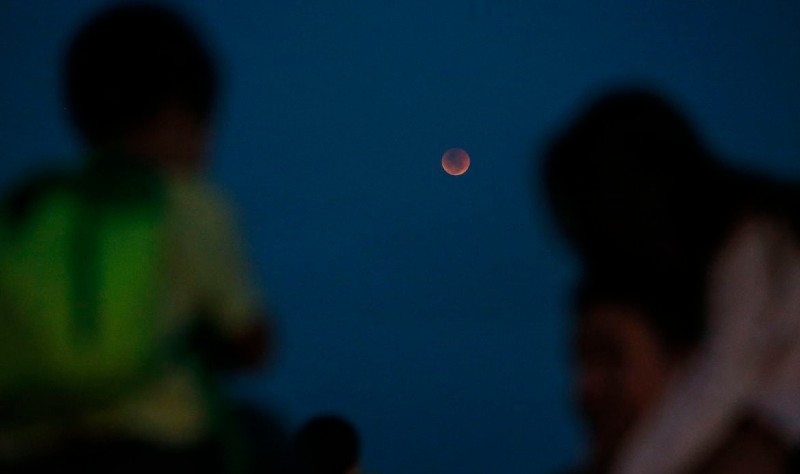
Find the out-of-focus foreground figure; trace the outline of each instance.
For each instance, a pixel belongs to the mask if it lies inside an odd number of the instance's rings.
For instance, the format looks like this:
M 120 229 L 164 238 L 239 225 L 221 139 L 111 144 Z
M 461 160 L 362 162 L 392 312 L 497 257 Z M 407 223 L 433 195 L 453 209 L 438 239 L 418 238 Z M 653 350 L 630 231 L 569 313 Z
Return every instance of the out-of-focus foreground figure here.
M 652 307 L 676 323 L 693 317 L 701 341 L 690 358 L 651 403 L 626 424 L 619 439 L 593 470 L 625 473 L 742 472 L 787 472 L 790 451 L 800 438 L 800 249 L 798 245 L 798 191 L 794 183 L 780 183 L 723 166 L 704 146 L 686 119 L 661 97 L 644 90 L 622 90 L 604 96 L 587 108 L 550 148 L 545 165 L 546 183 L 558 224 L 583 261 L 584 273 L 601 282 L 621 274 L 631 276 L 638 285 L 656 282 L 649 294 L 660 294 Z M 591 443 L 609 445 L 600 432 Z
M 294 438 L 293 449 L 296 474 L 361 474 L 361 452 L 360 439 L 356 428 L 348 421 L 340 416 L 329 414 L 316 416 L 304 424 L 296 434 Z
M 233 426 L 213 375 L 215 370 L 254 367 L 263 357 L 268 343 L 263 308 L 248 273 L 228 208 L 201 176 L 210 135 L 218 81 L 213 59 L 193 30 L 173 10 L 131 4 L 103 11 L 81 28 L 69 47 L 64 64 L 64 86 L 68 111 L 88 151 L 78 169 L 51 170 L 24 181 L 4 200 L 0 220 L 0 466 L 4 472 L 47 472 L 76 469 L 80 472 L 220 472 L 235 464 L 224 440 Z
M 657 402 L 672 379 L 684 369 L 695 353 L 702 334 L 701 320 L 691 310 L 692 302 L 682 299 L 680 294 L 668 291 L 671 282 L 663 278 L 647 279 L 645 275 L 614 274 L 596 278 L 592 275 L 584 275 L 575 295 L 576 305 L 576 396 L 591 442 L 579 473 L 602 472 L 607 469 L 632 426 Z

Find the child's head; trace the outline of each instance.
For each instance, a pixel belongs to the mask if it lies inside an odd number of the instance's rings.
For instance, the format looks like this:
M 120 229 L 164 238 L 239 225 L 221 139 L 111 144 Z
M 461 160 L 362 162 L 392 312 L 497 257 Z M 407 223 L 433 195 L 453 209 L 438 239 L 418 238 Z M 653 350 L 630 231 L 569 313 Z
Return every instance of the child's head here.
M 703 328 L 702 307 L 700 294 L 680 283 L 670 285 L 666 278 L 649 279 L 641 275 L 636 279 L 625 281 L 609 276 L 602 279 L 587 277 L 579 288 L 577 298 L 578 327 L 577 336 L 577 392 L 579 403 L 589 431 L 593 453 L 598 463 L 609 462 L 632 425 L 647 411 L 661 394 L 674 374 L 680 369 L 702 336 Z
M 360 470 L 360 443 L 357 431 L 353 425 L 346 420 L 336 415 L 325 415 L 315 417 L 305 424 L 296 435 L 294 442 L 295 455 L 300 474 L 357 474 Z
M 207 142 L 207 129 L 216 98 L 217 75 L 210 55 L 195 33 L 176 13 L 162 7 L 147 5 L 127 5 L 106 10 L 93 18 L 78 32 L 67 52 L 64 70 L 64 84 L 69 114 L 81 136 L 90 147 L 96 149 L 110 148 L 128 152 L 155 155 L 146 157 L 166 166 L 192 165 L 201 157 Z

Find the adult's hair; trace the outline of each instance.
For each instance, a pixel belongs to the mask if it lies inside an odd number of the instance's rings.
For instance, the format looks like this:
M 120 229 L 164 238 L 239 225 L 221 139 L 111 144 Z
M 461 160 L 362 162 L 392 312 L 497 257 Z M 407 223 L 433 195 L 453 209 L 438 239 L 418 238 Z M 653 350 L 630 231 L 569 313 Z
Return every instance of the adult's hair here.
M 641 89 L 620 89 L 604 95 L 589 105 L 567 129 L 554 140 L 547 153 L 544 168 L 545 185 L 557 223 L 582 260 L 585 279 L 578 291 L 579 306 L 595 301 L 630 304 L 644 311 L 651 325 L 665 342 L 678 346 L 696 343 L 705 328 L 707 275 L 714 258 L 735 225 L 747 214 L 766 215 L 787 221 L 800 236 L 800 188 L 793 182 L 776 180 L 725 165 L 707 149 L 687 118 L 665 99 L 653 92 Z
M 703 278 L 688 275 L 652 272 L 634 274 L 621 271 L 615 272 L 604 271 L 603 274 L 588 272 L 584 274 L 575 291 L 575 308 L 578 316 L 583 317 L 591 309 L 600 305 L 617 305 L 636 309 L 643 321 L 653 332 L 661 343 L 676 351 L 691 350 L 702 340 L 705 334 L 707 322 L 705 307 L 705 287 Z
M 353 425 L 343 418 L 335 415 L 321 415 L 310 420 L 299 430 L 294 441 L 294 450 L 297 466 L 301 474 L 343 474 L 358 463 L 360 456 L 360 442 L 357 431 Z
M 544 170 L 545 188 L 558 225 L 588 266 L 642 265 L 655 266 L 683 264 L 705 252 L 697 243 L 714 240 L 719 233 L 717 216 L 726 213 L 724 203 L 729 195 L 728 174 L 706 149 L 687 118 L 666 100 L 654 93 L 643 89 L 624 88 L 607 93 L 590 104 L 551 144 L 545 155 Z
M 147 122 L 164 106 L 171 103 L 184 108 L 202 120 L 210 118 L 216 97 L 217 74 L 210 54 L 191 27 L 174 11 L 159 6 L 140 4 L 114 7 L 98 14 L 80 29 L 67 50 L 63 73 L 63 81 L 69 114 L 82 137 L 92 145 L 102 145 L 119 138 Z

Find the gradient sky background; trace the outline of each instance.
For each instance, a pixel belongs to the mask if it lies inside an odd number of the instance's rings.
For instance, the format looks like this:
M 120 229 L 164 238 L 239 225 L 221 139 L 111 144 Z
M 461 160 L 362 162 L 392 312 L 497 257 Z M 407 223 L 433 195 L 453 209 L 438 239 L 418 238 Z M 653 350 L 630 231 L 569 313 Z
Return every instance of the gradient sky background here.
M 481 1 L 413 0 L 195 2 L 175 1 L 203 32 L 223 62 L 226 82 L 211 175 L 236 202 L 254 267 L 280 318 L 282 341 L 280 357 L 271 371 L 235 381 L 238 395 L 279 412 L 291 427 L 320 411 L 336 411 L 352 419 L 363 433 L 366 470 L 381 474 L 430 473 L 547 472 L 571 464 L 580 452 L 581 432 L 569 400 L 569 322 L 566 303 L 576 264 L 553 231 L 536 179 L 536 158 L 548 140 L 595 92 L 619 83 L 645 84 L 667 93 L 690 115 L 713 148 L 745 166 L 800 177 L 800 3 L 793 1 Z M 86 17 L 107 2 L 96 0 L 0 1 L 0 187 L 49 162 L 75 160 L 81 151 L 65 120 L 59 94 L 57 65 L 67 40 Z M 462 177 L 447 176 L 439 166 L 442 152 L 456 146 L 467 149 L 473 167 Z

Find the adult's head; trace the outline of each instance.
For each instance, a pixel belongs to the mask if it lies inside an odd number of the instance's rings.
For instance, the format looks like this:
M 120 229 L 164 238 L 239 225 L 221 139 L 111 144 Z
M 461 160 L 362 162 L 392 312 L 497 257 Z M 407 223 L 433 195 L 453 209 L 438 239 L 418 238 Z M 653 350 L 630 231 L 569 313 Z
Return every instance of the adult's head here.
M 604 95 L 590 104 L 551 144 L 545 156 L 544 175 L 548 197 L 560 228 L 588 266 L 645 265 L 668 266 L 692 259 L 699 233 L 703 232 L 722 192 L 722 173 L 686 117 L 665 99 L 650 91 L 639 89 L 621 89 Z

